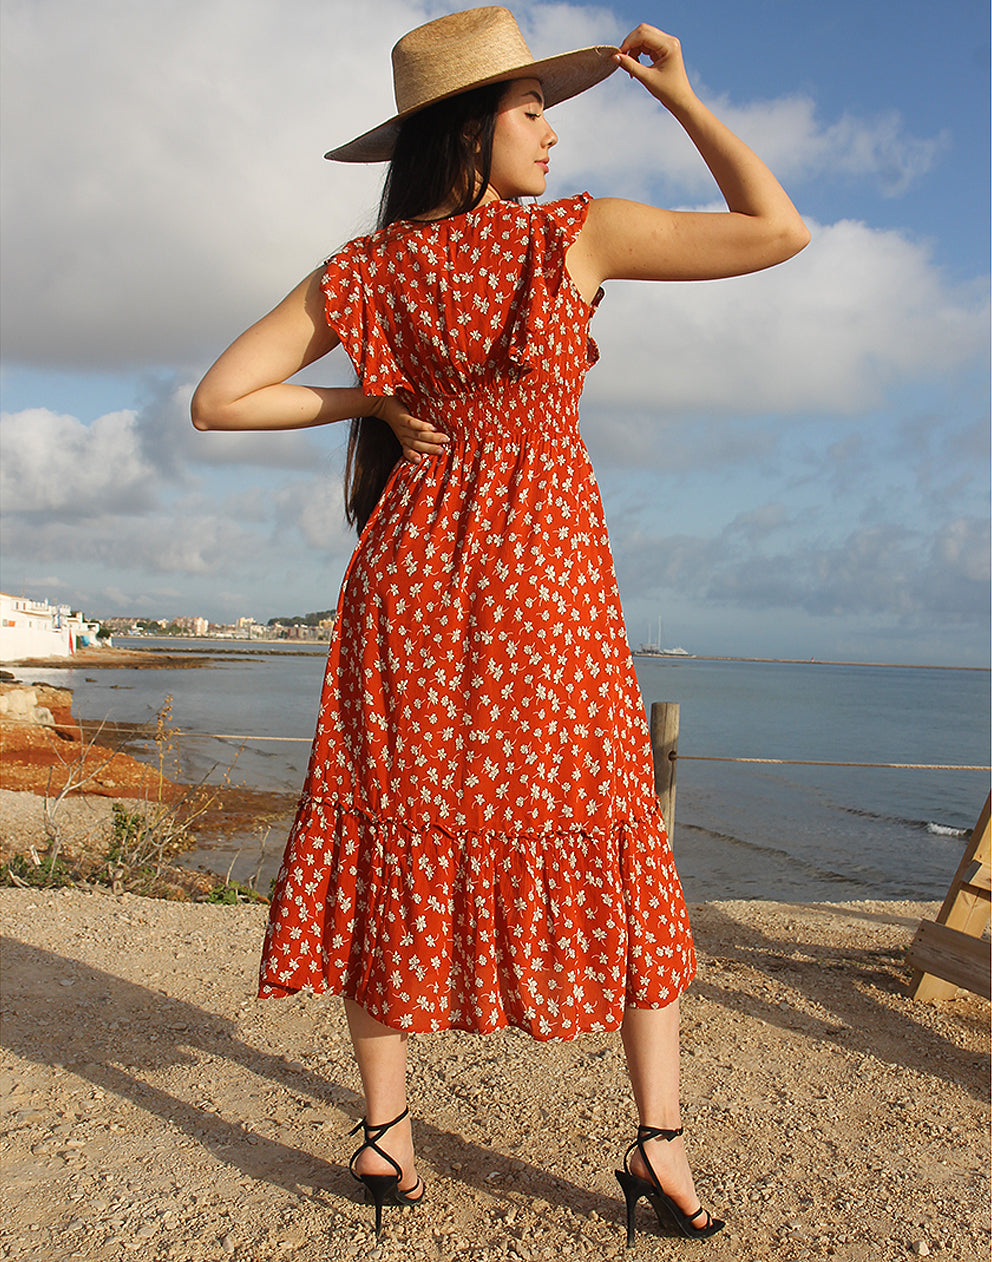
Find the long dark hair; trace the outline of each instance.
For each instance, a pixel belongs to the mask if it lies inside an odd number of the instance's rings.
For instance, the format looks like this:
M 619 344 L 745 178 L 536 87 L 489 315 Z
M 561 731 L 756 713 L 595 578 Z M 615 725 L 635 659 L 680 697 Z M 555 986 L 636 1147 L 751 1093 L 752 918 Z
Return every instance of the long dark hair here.
M 507 84 L 497 82 L 430 105 L 401 123 L 381 198 L 377 225 L 381 229 L 399 221 L 428 217 L 453 200 L 454 204 L 448 215 L 462 214 L 478 205 L 489 183 L 496 113 Z M 362 532 L 401 454 L 401 446 L 389 426 L 377 417 L 362 417 L 351 420 L 345 474 L 345 512 L 347 521 Z

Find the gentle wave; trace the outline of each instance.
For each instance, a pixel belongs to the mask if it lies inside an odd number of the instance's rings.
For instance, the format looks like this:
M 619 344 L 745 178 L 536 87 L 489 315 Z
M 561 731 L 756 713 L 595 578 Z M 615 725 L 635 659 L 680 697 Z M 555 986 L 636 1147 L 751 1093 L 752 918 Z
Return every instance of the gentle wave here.
M 928 821 L 926 825 L 926 831 L 930 834 L 943 837 L 964 838 L 970 835 L 970 830 L 958 828 L 942 825 L 933 821 Z
M 847 814 L 877 822 L 920 831 L 936 836 L 954 838 L 970 837 L 971 829 L 944 825 L 931 820 L 909 818 L 848 806 L 840 806 L 840 810 Z
M 738 850 L 773 861 L 779 879 L 791 883 L 786 874 L 791 871 L 830 885 L 859 885 L 865 878 L 865 874 L 870 872 L 872 878 L 877 880 L 880 874 L 869 866 L 860 866 L 857 872 L 846 873 L 823 867 L 799 855 L 775 846 L 759 843 L 697 824 L 683 823 L 677 825 L 674 849 L 677 866 L 679 862 L 678 834 L 693 832 L 726 847 L 729 851 Z

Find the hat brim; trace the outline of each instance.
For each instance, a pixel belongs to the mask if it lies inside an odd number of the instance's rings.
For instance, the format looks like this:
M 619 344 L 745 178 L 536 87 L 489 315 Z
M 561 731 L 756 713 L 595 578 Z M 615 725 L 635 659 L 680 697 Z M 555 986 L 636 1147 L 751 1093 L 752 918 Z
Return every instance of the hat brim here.
M 614 58 L 620 49 L 612 46 L 594 46 L 518 66 L 463 86 L 399 114 L 344 145 L 325 153 L 324 157 L 330 160 L 355 163 L 376 163 L 390 160 L 401 123 L 407 118 L 432 104 L 486 85 L 526 78 L 535 78 L 541 80 L 545 109 L 577 95 L 605 79 L 618 68 Z

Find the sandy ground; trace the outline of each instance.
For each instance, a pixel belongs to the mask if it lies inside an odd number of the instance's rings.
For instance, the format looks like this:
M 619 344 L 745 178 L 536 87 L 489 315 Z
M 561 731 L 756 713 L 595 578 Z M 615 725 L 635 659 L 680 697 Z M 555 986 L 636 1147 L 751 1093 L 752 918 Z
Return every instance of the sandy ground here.
M 345 1136 L 362 1111 L 340 1003 L 308 996 L 258 1002 L 253 987 L 265 907 L 186 904 L 91 892 L 2 889 L 4 954 L 2 1258 L 207 1262 L 370 1258 L 472 1261 L 623 1257 L 622 1202 L 612 1173 L 634 1124 L 616 1036 L 585 1036 L 570 1044 L 538 1044 L 511 1030 L 484 1039 L 457 1033 L 411 1040 L 411 1088 L 420 1166 L 429 1182 L 429 1202 L 415 1210 L 388 1207 L 379 1245 L 345 1166 L 355 1141 Z M 925 1255 L 971 1262 L 988 1259 L 988 1003 L 969 995 L 933 1006 L 908 999 L 903 953 L 927 904 L 792 905 L 724 901 L 692 909 L 702 968 L 683 1004 L 685 1122 L 699 1188 L 729 1226 L 708 1244 L 686 1243 L 661 1232 L 642 1202 L 635 1258 L 844 1259 L 875 1262 Z

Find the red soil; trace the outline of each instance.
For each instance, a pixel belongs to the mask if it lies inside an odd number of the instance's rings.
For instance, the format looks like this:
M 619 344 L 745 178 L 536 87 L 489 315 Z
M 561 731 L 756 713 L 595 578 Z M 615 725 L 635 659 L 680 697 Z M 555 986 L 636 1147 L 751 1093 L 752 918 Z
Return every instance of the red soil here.
M 185 790 L 160 774 L 159 769 L 114 748 L 111 738 L 87 737 L 73 717 L 71 709 L 71 692 L 37 685 L 35 689 L 39 705 L 51 711 L 54 722 L 52 726 L 0 716 L 0 787 L 42 795 L 60 793 L 69 783 L 71 792 L 118 798 L 146 798 L 174 802 Z

